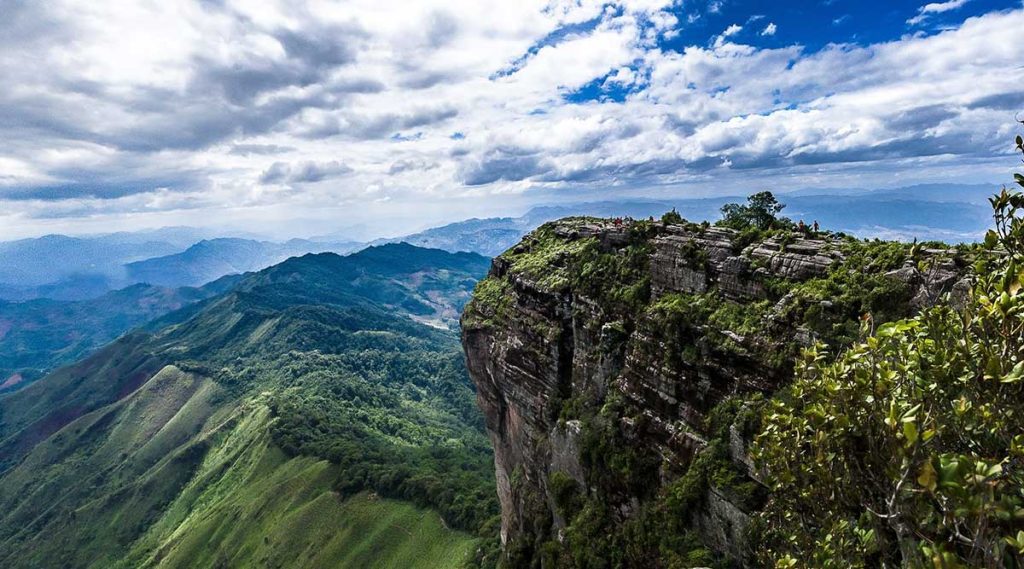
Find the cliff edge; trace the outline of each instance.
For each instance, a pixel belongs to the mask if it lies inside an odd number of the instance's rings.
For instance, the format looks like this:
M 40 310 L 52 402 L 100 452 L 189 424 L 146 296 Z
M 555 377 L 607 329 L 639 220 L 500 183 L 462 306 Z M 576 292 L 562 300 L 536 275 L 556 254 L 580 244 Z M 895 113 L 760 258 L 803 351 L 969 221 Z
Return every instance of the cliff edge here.
M 760 400 L 788 381 L 801 348 L 820 341 L 837 351 L 859 338 L 864 327 L 904 317 L 950 293 L 954 299 L 967 290 L 965 260 L 958 250 L 887 242 L 867 242 L 828 233 L 728 229 L 694 224 L 571 218 L 544 225 L 496 259 L 462 316 L 462 338 L 468 366 L 494 447 L 505 556 L 512 566 L 735 566 L 747 564 L 751 515 L 766 497 L 746 450 Z

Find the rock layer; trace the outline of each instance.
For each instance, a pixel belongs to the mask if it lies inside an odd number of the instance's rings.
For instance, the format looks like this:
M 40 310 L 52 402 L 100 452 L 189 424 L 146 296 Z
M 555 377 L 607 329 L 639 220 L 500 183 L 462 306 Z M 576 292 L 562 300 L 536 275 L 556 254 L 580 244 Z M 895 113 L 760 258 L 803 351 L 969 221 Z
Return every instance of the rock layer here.
M 502 508 L 502 542 L 509 548 L 524 540 L 560 540 L 565 523 L 549 480 L 556 471 L 568 476 L 587 492 L 599 492 L 581 456 L 579 421 L 559 419 L 561 406 L 575 398 L 598 406 L 612 393 L 620 395 L 633 407 L 632 418 L 623 419 L 622 429 L 630 442 L 661 456 L 664 482 L 678 476 L 706 444 L 707 413 L 728 395 L 772 392 L 792 375 L 792 361 L 764 361 L 775 343 L 811 340 L 801 323 L 773 313 L 763 322 L 763 331 L 746 337 L 702 323 L 666 331 L 644 313 L 625 313 L 594 297 L 593 291 L 611 283 L 581 283 L 571 246 L 564 255 L 556 246 L 583 242 L 603 254 L 624 255 L 628 246 L 646 246 L 647 262 L 639 280 L 649 279 L 650 303 L 668 295 L 715 294 L 739 305 L 766 300 L 785 306 L 789 298 L 772 299 L 771 282 L 800 282 L 824 277 L 845 259 L 841 240 L 784 234 L 743 244 L 743 235 L 730 229 L 684 225 L 645 224 L 641 237 L 631 224 L 579 219 L 555 222 L 494 260 L 489 280 L 503 285 L 500 301 L 473 300 L 462 317 L 462 333 L 467 363 L 494 447 L 499 496 Z M 699 511 L 692 512 L 693 526 L 707 546 L 736 559 L 742 559 L 741 537 L 748 513 L 717 489 L 711 487 Z M 938 278 L 924 278 L 910 263 L 888 277 L 907 286 L 916 307 L 959 285 L 962 270 L 947 263 Z M 731 428 L 728 446 L 738 469 L 753 474 L 743 435 Z M 545 256 L 551 266 L 540 271 L 517 260 L 550 245 L 553 239 L 556 253 Z M 628 519 L 638 507 L 637 496 L 607 496 L 617 515 Z M 668 362 L 665 354 L 682 346 L 691 354 L 682 362 Z M 568 272 L 564 280 L 551 279 L 559 270 Z

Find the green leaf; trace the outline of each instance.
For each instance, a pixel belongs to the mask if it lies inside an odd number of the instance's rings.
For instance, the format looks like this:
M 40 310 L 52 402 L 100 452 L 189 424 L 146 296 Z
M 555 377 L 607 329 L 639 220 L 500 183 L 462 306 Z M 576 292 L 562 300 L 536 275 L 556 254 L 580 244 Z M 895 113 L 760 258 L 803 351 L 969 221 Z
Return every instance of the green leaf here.
M 904 422 L 903 425 L 903 432 L 905 437 L 907 441 L 905 446 L 911 446 L 917 441 L 918 437 L 918 429 L 915 422 Z
M 1007 375 L 1002 378 L 999 382 L 1006 384 L 1019 382 L 1024 376 L 1024 360 L 1016 364 Z
M 917 479 L 918 484 L 932 492 L 934 492 L 937 486 L 937 473 L 930 460 L 925 463 Z

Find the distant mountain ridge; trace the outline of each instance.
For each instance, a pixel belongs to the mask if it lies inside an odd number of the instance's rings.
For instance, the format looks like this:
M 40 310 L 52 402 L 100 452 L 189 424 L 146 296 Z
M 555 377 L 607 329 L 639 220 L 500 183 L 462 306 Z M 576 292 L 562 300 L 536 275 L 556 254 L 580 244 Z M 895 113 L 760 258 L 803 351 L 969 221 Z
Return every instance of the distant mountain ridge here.
M 22 388 L 57 367 L 76 361 L 133 328 L 144 325 L 155 330 L 168 323 L 161 317 L 219 294 L 244 281 L 243 290 L 275 283 L 287 288 L 289 276 L 310 270 L 334 278 L 343 275 L 351 280 L 352 290 L 385 305 L 392 305 L 419 321 L 440 328 L 450 328 L 457 322 L 462 306 L 469 299 L 475 280 L 466 276 L 486 273 L 490 260 L 474 253 L 451 254 L 440 250 L 421 249 L 402 243 L 367 248 L 346 258 L 332 253 L 312 254 L 293 258 L 260 274 L 234 274 L 252 272 L 244 266 L 214 267 L 207 275 L 230 273 L 201 287 L 175 286 L 175 283 L 205 280 L 193 273 L 165 280 L 163 286 L 140 283 L 87 300 L 65 301 L 41 298 L 23 302 L 0 301 L 0 393 Z M 266 253 L 261 242 L 234 240 L 239 247 L 256 249 L 250 260 L 254 266 L 261 266 Z M 207 251 L 213 241 L 202 241 L 194 248 Z M 367 274 L 392 276 L 396 279 L 359 278 Z M 413 275 L 415 286 L 402 282 L 401 275 Z M 311 291 L 295 290 L 290 294 L 310 296 Z M 158 266 L 172 272 L 175 266 L 169 263 Z M 285 255 L 287 250 L 277 249 L 277 255 Z M 188 268 L 188 263 L 183 261 L 178 268 Z
M 87 273 L 114 279 L 120 277 L 123 264 L 134 261 L 175 252 L 179 247 L 170 243 L 157 241 L 127 242 L 118 239 L 69 237 L 62 235 L 49 235 L 37 238 L 0 243 L 0 277 L 5 284 L 27 287 L 49 284 L 61 279 Z
M 140 282 L 161 286 L 198 286 L 227 274 L 259 270 L 292 256 L 327 251 L 345 253 L 359 249 L 366 244 L 337 240 L 340 235 L 276 242 L 234 237 L 219 237 L 190 241 L 204 233 L 190 228 L 167 228 L 159 230 L 79 238 L 56 235 L 0 244 L 0 299 L 23 300 L 40 297 L 67 300 L 94 298 L 108 291 Z M 817 220 L 828 227 L 863 237 L 909 240 L 973 241 L 981 238 L 990 221 L 987 197 L 999 189 L 991 185 L 925 184 L 892 189 L 868 190 L 820 189 L 779 192 L 779 199 L 788 206 L 782 215 L 811 222 Z M 517 243 L 527 233 L 543 223 L 568 216 L 656 218 L 672 208 L 691 221 L 716 220 L 724 203 L 744 200 L 743 196 L 715 197 L 644 200 L 640 199 L 535 206 L 520 217 L 473 218 L 397 237 L 372 240 L 369 245 L 400 242 L 453 252 L 466 250 L 493 257 Z
M 987 185 L 927 184 L 894 189 L 872 190 L 801 190 L 777 195 L 786 206 L 781 215 L 811 223 L 816 220 L 828 227 L 862 237 L 876 237 L 907 241 L 915 239 L 955 242 L 980 240 L 991 220 L 987 198 L 999 188 Z M 742 202 L 746 196 L 723 196 L 706 198 L 610 201 L 536 206 L 520 217 L 478 218 L 453 223 L 400 237 L 378 240 L 373 243 L 404 241 L 421 247 L 432 247 L 450 251 L 472 251 L 493 257 L 513 246 L 526 234 L 546 222 L 573 216 L 655 218 L 674 208 L 689 221 L 718 220 L 721 206 L 730 202 Z
M 241 279 L 240 274 L 221 278 L 200 288 L 170 288 L 138 284 L 91 299 L 76 301 L 62 301 L 42 298 L 24 302 L 0 302 L 0 393 L 24 387 L 57 367 L 71 363 L 112 341 L 125 332 L 148 321 L 225 291 Z
M 13 568 L 46 566 L 134 568 L 252 567 L 463 567 L 480 554 L 481 536 L 492 536 L 497 512 L 493 462 L 454 331 L 417 322 L 425 317 L 458 312 L 478 279 L 483 278 L 489 260 L 473 253 L 453 254 L 396 243 L 344 257 L 330 253 L 308 254 L 243 277 L 228 291 L 165 316 L 160 323 L 126 335 L 75 365 L 62 368 L 20 391 L 0 396 L 0 565 Z
M 991 184 L 953 184 L 931 183 L 884 189 L 807 189 L 778 193 L 783 199 L 792 196 L 836 196 L 882 198 L 890 198 L 902 200 L 967 203 L 987 205 L 987 199 L 999 190 L 999 186 Z
M 350 242 L 317 242 L 297 239 L 281 243 L 229 237 L 191 241 L 199 232 L 187 228 L 169 228 L 137 233 L 118 233 L 92 237 L 72 237 L 57 235 L 0 243 L 0 299 L 18 301 L 45 298 L 57 300 L 92 300 L 107 292 L 140 283 L 166 287 L 200 286 L 226 275 L 260 270 L 292 256 L 327 251 L 347 253 L 363 245 Z
M 321 243 L 305 240 L 296 239 L 281 243 L 233 238 L 215 238 L 201 241 L 178 253 L 125 264 L 126 277 L 129 281 L 164 286 L 197 286 L 225 275 L 256 271 L 278 263 L 290 257 L 310 253 L 331 252 L 343 254 L 362 246 L 355 243 Z

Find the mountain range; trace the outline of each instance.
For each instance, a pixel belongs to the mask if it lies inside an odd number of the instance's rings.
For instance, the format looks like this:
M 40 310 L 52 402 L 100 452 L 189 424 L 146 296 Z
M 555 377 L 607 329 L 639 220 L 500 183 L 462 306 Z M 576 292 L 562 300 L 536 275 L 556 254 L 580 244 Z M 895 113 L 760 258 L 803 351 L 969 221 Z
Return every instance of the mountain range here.
M 999 189 L 989 185 L 932 184 L 882 190 L 801 190 L 778 195 L 786 207 L 782 213 L 796 221 L 802 219 L 809 224 L 816 220 L 820 225 L 861 237 L 875 237 L 905 241 L 918 240 L 941 240 L 949 242 L 968 242 L 980 240 L 991 221 L 991 211 L 987 199 Z M 746 198 L 731 196 L 710 198 L 612 201 L 536 206 L 522 216 L 475 219 L 457 222 L 396 238 L 379 240 L 374 243 L 405 241 L 419 246 L 438 248 L 450 251 L 473 251 L 490 256 L 496 256 L 514 245 L 526 234 L 546 222 L 573 216 L 656 218 L 673 208 L 690 221 L 716 221 L 723 204 L 742 201 Z
M 129 263 L 124 265 L 127 281 L 139 282 L 162 286 L 198 286 L 225 275 L 256 271 L 278 263 L 290 257 L 311 253 L 329 252 L 346 253 L 363 246 L 356 243 L 321 243 L 297 239 L 281 243 L 235 238 L 216 238 L 198 242 L 181 252 Z
M 344 257 L 329 253 L 303 255 L 238 279 L 224 292 L 192 304 L 124 336 L 76 364 L 58 370 L 19 391 L 0 396 L 0 565 L 7 567 L 298 567 L 321 566 L 390 567 L 407 566 L 460 567 L 492 550 L 497 518 L 492 459 L 455 333 L 442 324 L 460 311 L 476 282 L 484 276 L 490 260 L 472 253 L 453 254 L 401 244 L 375 247 Z
M 225 291 L 241 278 L 237 275 L 222 278 L 198 288 L 191 287 L 171 288 L 137 284 L 87 300 L 67 301 L 40 298 L 23 302 L 0 301 L 0 392 L 21 388 L 59 366 L 71 363 L 119 337 L 124 333 L 149 321 Z
M 200 286 L 223 276 L 258 270 L 280 262 L 289 257 L 312 252 L 349 252 L 363 246 L 352 242 L 318 242 L 296 239 L 281 243 L 251 239 L 225 237 L 194 240 L 201 232 L 183 227 L 150 232 L 113 234 L 96 237 L 72 237 L 57 235 L 0 243 L 0 299 L 16 301 L 44 298 L 59 300 L 82 300 L 93 299 L 113 290 L 141 283 L 165 287 Z
M 57 235 L 0 243 L 0 299 L 21 300 L 36 298 L 75 300 L 94 298 L 112 290 L 139 283 L 168 287 L 199 286 L 225 275 L 260 270 L 292 256 L 327 251 L 347 253 L 367 245 L 344 239 L 339 235 L 276 242 L 251 238 L 215 236 L 197 229 L 179 227 L 133 233 L 119 233 L 93 237 L 72 237 Z M 932 184 L 880 190 L 799 190 L 779 195 L 787 207 L 782 214 L 811 224 L 815 219 L 822 225 L 857 236 L 904 240 L 978 241 L 991 221 L 987 198 L 999 188 L 983 185 Z M 449 251 L 470 251 L 493 257 L 517 243 L 524 235 L 545 222 L 569 216 L 623 217 L 646 218 L 674 209 L 690 221 L 717 220 L 723 204 L 743 199 L 729 197 L 646 199 L 540 205 L 517 217 L 473 218 L 397 237 L 372 240 L 369 245 L 401 242 Z

